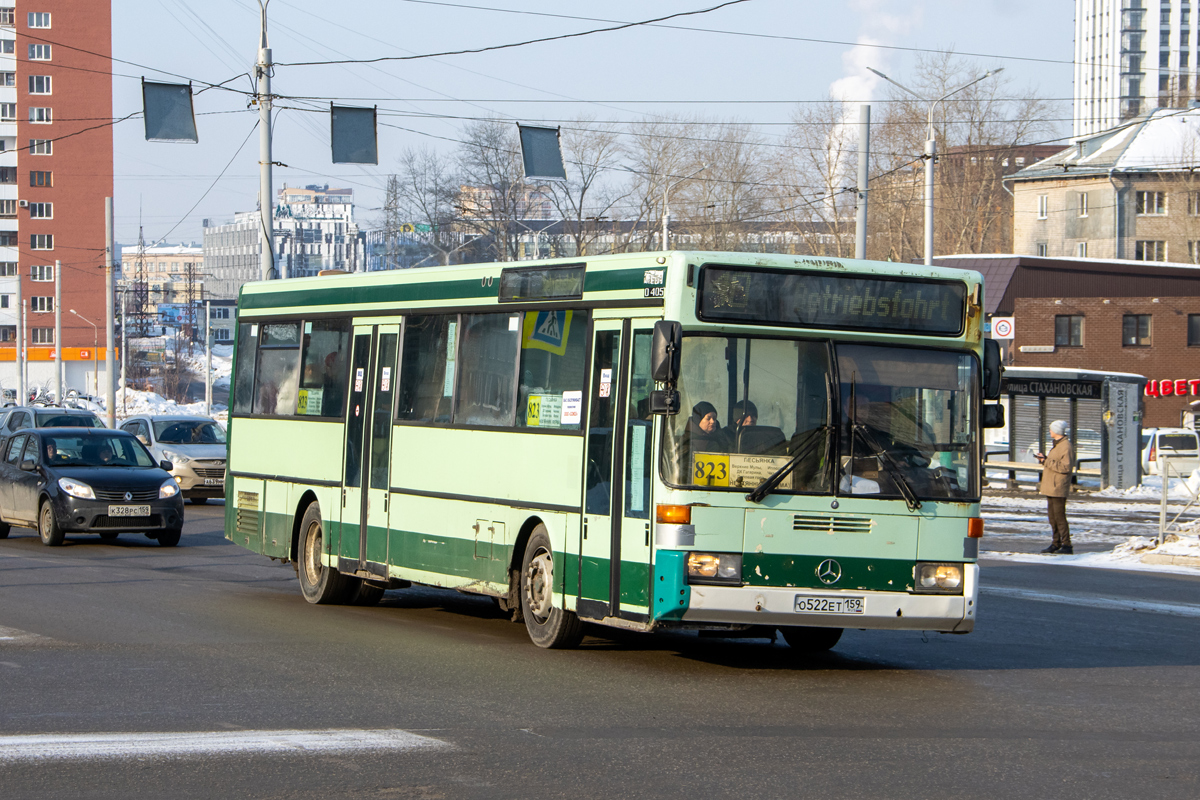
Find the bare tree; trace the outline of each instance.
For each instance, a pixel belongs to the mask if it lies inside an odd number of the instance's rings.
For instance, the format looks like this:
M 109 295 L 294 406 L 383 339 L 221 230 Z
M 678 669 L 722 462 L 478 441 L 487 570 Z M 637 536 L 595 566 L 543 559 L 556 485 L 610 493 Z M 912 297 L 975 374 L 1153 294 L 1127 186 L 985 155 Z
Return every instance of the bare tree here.
M 1012 249 L 1012 201 L 1001 182 L 1004 175 L 1015 170 L 1015 152 L 1020 145 L 1050 134 L 1053 106 L 1031 87 L 1014 92 L 1020 99 L 1012 100 L 1011 82 L 995 76 L 966 89 L 934 107 L 933 128 L 939 154 L 935 171 L 935 253 L 1005 252 Z M 872 257 L 907 261 L 923 256 L 923 150 L 928 131 L 929 104 L 893 88 L 887 107 L 872 135 L 872 154 L 876 169 L 872 187 L 872 229 L 877 232 L 868 246 Z M 983 73 L 983 68 L 948 52 L 919 57 L 916 74 L 903 82 L 925 97 L 937 98 Z
M 692 163 L 688 143 L 695 126 L 693 121 L 674 117 L 642 121 L 629 126 L 630 140 L 627 150 L 628 168 L 631 175 L 625 190 L 625 202 L 624 225 L 613 244 L 616 252 L 635 252 L 653 249 L 659 228 L 655 223 L 663 219 L 665 190 L 694 171 L 686 168 Z M 682 183 L 672 189 L 676 192 L 683 187 Z M 658 239 L 658 247 L 664 244 Z
M 562 130 L 561 139 L 567 182 L 554 184 L 551 188 L 553 203 L 564 223 L 564 235 L 573 245 L 575 256 L 588 255 L 594 243 L 603 232 L 602 218 L 610 215 L 616 205 L 626 199 L 628 192 L 617 189 L 607 178 L 618 165 L 622 154 L 618 132 L 613 125 L 596 123 L 592 117 L 582 117 Z
M 784 186 L 774 192 L 769 205 L 803 243 L 808 254 L 850 258 L 854 251 L 855 222 L 854 193 L 848 190 L 856 181 L 857 130 L 846 120 L 850 108 L 831 97 L 824 102 L 796 108 L 783 147 L 773 160 L 773 173 Z
M 691 180 L 674 193 L 682 202 L 683 218 L 679 226 L 690 238 L 689 246 L 701 249 L 740 251 L 746 247 L 748 235 L 752 229 L 759 227 L 767 215 L 764 195 L 778 188 L 768 184 L 761 138 L 747 124 L 725 121 L 697 126 L 700 133 L 689 142 L 689 164 L 685 168 L 685 175 L 700 171 L 695 180 Z
M 384 227 L 389 269 L 400 266 L 400 248 L 405 235 L 427 252 L 424 257 L 426 263 L 449 264 L 453 253 L 460 247 L 459 238 L 454 232 L 455 206 L 461 183 L 455 172 L 454 162 L 448 157 L 431 148 L 407 148 L 400 156 L 398 174 L 389 176 L 384 209 Z
M 523 179 L 523 168 L 516 125 L 498 120 L 470 122 L 463 134 L 464 142 L 458 150 L 458 163 L 462 181 L 456 201 L 456 212 L 465 228 L 487 238 L 489 254 L 497 261 L 515 261 L 519 256 L 520 226 L 516 223 L 529 215 L 530 193 Z

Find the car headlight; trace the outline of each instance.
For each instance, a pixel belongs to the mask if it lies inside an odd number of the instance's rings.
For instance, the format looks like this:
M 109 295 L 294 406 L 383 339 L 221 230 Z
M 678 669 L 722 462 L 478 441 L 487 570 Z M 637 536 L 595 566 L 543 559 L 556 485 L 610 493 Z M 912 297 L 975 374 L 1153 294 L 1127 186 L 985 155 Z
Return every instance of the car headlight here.
M 963 568 L 961 564 L 927 563 L 918 563 L 914 569 L 914 591 L 921 593 L 961 594 L 963 589 Z
M 58 484 L 61 490 L 70 496 L 82 499 L 95 499 L 93 488 L 85 484 L 66 477 L 59 479 Z
M 182 454 L 167 450 L 163 450 L 163 456 L 177 466 L 181 466 L 187 463 L 192 459 Z
M 179 488 L 177 483 L 172 479 L 162 484 L 159 491 L 159 498 L 161 499 L 173 497 L 179 493 Z
M 688 582 L 692 584 L 741 584 L 742 560 L 741 554 L 719 554 L 692 552 L 688 554 L 686 565 Z

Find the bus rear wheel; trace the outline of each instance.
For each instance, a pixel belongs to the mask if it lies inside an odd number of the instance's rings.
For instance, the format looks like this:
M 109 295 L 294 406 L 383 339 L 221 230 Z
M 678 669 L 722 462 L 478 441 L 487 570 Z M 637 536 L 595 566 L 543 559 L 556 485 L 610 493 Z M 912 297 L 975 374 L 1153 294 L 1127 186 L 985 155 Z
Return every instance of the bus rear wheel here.
M 839 641 L 843 632 L 843 628 L 832 628 L 792 626 L 780 628 L 782 635 L 792 649 L 802 653 L 811 653 L 824 652 L 833 648 Z
M 347 594 L 346 579 L 338 572 L 325 566 L 321 561 L 325 545 L 323 531 L 323 524 L 319 505 L 315 501 L 308 506 L 302 519 L 300 530 L 298 576 L 303 596 L 311 604 L 335 604 L 344 601 Z
M 545 526 L 539 524 L 532 533 L 526 547 L 522 562 L 520 593 L 521 608 L 527 630 L 533 642 L 539 647 L 551 649 L 566 649 L 576 647 L 583 638 L 583 625 L 574 612 L 554 606 L 554 563 L 552 546 Z

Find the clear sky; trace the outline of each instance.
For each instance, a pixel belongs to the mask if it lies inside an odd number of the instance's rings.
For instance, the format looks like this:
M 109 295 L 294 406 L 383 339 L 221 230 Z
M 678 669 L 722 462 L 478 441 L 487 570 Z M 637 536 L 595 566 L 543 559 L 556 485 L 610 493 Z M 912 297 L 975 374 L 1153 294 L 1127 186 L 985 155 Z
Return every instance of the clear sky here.
M 716 6 L 723 0 L 591 0 L 351 0 L 269 0 L 269 37 L 276 63 L 272 91 L 285 97 L 275 125 L 275 187 L 315 183 L 354 187 L 360 225 L 372 226 L 382 202 L 382 187 L 402 148 L 424 144 L 451 152 L 466 118 L 495 117 L 551 125 L 585 114 L 600 120 L 625 121 L 660 113 L 693 114 L 760 124 L 763 136 L 778 137 L 797 102 L 821 100 L 834 91 L 852 101 L 880 100 L 887 92 L 865 68 L 871 65 L 903 83 L 915 64 L 916 50 L 951 50 L 971 56 L 981 70 L 1003 66 L 1015 97 L 1032 88 L 1044 97 L 1061 99 L 1061 117 L 1069 117 L 1072 73 L 1074 2 L 1063 0 L 753 0 L 663 23 L 484 53 L 366 64 L 283 65 L 287 63 L 406 56 L 485 47 L 574 33 Z M 212 88 L 195 96 L 200 144 L 146 143 L 140 117 L 121 122 L 114 130 L 116 236 L 121 245 L 136 243 L 140 219 L 148 243 L 201 241 L 202 218 L 228 222 L 235 212 L 256 208 L 258 173 L 257 111 L 246 105 L 260 26 L 258 0 L 117 0 L 114 4 L 114 58 L 130 63 L 114 63 L 114 117 L 121 118 L 142 108 L 139 79 L 193 81 L 196 88 L 224 82 L 237 93 Z M 380 108 L 379 166 L 334 165 L 329 154 L 329 101 Z

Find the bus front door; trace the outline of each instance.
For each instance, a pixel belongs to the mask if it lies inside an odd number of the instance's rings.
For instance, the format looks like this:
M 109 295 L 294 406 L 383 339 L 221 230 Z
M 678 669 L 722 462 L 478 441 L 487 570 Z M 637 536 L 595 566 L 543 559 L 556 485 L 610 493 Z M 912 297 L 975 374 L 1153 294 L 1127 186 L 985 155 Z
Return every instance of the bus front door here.
M 648 617 L 649 565 L 650 454 L 652 449 L 652 422 L 648 412 L 650 321 L 635 327 L 631 321 L 595 321 L 585 465 L 585 515 L 580 533 L 579 590 L 577 612 L 582 617 L 599 620 L 609 616 L 644 622 Z
M 391 439 L 394 391 L 399 333 L 399 325 L 355 326 L 347 415 L 342 517 L 338 567 L 341 572 L 359 574 L 364 577 L 387 578 L 388 517 Z

